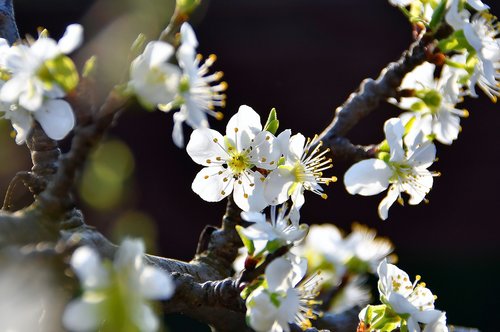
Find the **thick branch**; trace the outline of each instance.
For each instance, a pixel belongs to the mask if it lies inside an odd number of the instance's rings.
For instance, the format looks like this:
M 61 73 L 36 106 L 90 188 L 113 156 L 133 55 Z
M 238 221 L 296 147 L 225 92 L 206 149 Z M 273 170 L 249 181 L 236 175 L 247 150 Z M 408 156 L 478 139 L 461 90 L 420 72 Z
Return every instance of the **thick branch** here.
M 14 10 L 12 0 L 0 0 L 0 37 L 5 39 L 11 44 L 12 44 L 19 39 L 19 35 L 14 15 Z

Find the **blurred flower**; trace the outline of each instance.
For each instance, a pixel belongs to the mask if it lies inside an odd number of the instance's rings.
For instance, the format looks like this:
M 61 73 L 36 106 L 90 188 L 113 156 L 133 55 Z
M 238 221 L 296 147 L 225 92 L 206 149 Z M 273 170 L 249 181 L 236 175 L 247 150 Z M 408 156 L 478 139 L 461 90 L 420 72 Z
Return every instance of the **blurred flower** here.
M 170 298 L 174 291 L 174 285 L 169 275 L 155 267 L 145 265 L 143 260 L 144 248 L 142 241 L 126 239 L 121 245 L 116 253 L 114 262 L 103 262 L 95 251 L 88 247 L 80 247 L 74 253 L 71 259 L 71 266 L 80 280 L 83 290 L 82 296 L 69 303 L 63 315 L 63 323 L 66 328 L 72 331 L 85 331 L 103 329 L 107 331 L 123 331 L 132 329 L 140 331 L 158 331 L 159 323 L 147 300 L 162 300 Z

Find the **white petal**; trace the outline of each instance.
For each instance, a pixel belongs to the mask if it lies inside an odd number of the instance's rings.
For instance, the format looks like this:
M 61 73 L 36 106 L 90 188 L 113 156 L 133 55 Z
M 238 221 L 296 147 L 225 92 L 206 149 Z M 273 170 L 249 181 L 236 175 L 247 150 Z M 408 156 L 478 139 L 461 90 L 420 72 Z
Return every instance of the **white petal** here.
M 446 111 L 439 112 L 436 116 L 436 120 L 433 126 L 433 131 L 436 135 L 436 139 L 443 144 L 450 145 L 452 144 L 453 140 L 457 139 L 458 135 L 460 131 L 460 117 L 450 112 L 445 110 Z
M 285 290 L 293 286 L 290 284 L 289 275 L 292 270 L 292 265 L 289 261 L 282 257 L 273 260 L 265 269 L 265 274 L 268 285 L 268 289 L 273 292 L 280 290 Z
M 401 314 L 411 314 L 416 311 L 418 311 L 418 309 L 410 303 L 406 297 L 398 293 L 394 292 L 389 294 L 388 299 L 389 302 L 392 308 L 396 313 Z
M 5 113 L 5 117 L 11 120 L 12 125 L 16 132 L 16 142 L 18 145 L 22 144 L 26 141 L 27 137 L 31 130 L 33 124 L 32 113 L 22 108 L 17 109 L 13 111 L 9 110 Z
M 98 329 L 101 323 L 100 310 L 98 303 L 83 301 L 80 298 L 71 302 L 66 306 L 62 319 L 63 324 L 65 328 L 71 331 L 80 332 L 85 332 L 94 331 Z
M 65 32 L 62 38 L 58 42 L 58 47 L 61 53 L 68 54 L 72 52 L 76 49 L 82 44 L 83 40 L 83 27 L 79 24 L 72 24 L 67 27 Z
M 281 156 L 281 150 L 279 144 L 276 139 L 274 135 L 266 131 L 261 131 L 263 132 L 258 133 L 254 140 L 252 144 L 253 148 L 249 155 L 249 157 L 258 168 L 269 170 L 275 169 Z
M 421 168 L 428 168 L 435 161 L 436 151 L 436 147 L 431 141 L 420 144 L 416 149 L 409 157 L 409 164 Z
M 410 196 L 408 203 L 412 205 L 418 204 L 424 199 L 426 194 L 429 192 L 432 187 L 433 183 L 433 176 L 429 171 L 425 170 L 419 170 L 419 176 L 415 179 L 415 183 L 411 184 L 403 184 L 404 191 L 406 191 Z
M 192 184 L 192 190 L 200 196 L 204 200 L 210 202 L 216 202 L 220 201 L 227 196 L 233 191 L 234 177 L 224 167 L 220 166 L 204 167 L 196 176 Z M 225 182 L 224 179 L 228 179 Z
M 344 183 L 347 191 L 352 195 L 357 194 L 365 196 L 375 195 L 387 189 L 389 182 L 389 178 L 392 176 L 393 172 L 385 162 L 379 159 L 367 159 L 359 162 L 350 167 L 344 176 Z
M 174 122 L 174 126 L 172 134 L 172 138 L 174 143 L 177 147 L 182 148 L 184 147 L 184 138 L 182 125 L 185 120 L 185 115 L 184 113 L 179 111 L 180 112 L 176 112 L 173 116 Z
M 35 43 L 31 45 L 30 50 L 33 56 L 36 56 L 39 60 L 43 61 L 52 59 L 58 56 L 60 52 L 56 42 L 50 38 L 39 38 Z
M 259 286 L 247 299 L 247 311 L 246 315 L 250 326 L 257 331 L 270 331 L 276 319 L 278 308 L 272 303 L 268 294 L 263 290 L 265 289 Z
M 428 324 L 437 320 L 441 317 L 442 313 L 441 311 L 433 309 L 430 310 L 418 311 L 413 314 L 412 316 L 419 322 L 426 324 Z
M 306 141 L 305 137 L 302 134 L 298 133 L 290 138 L 289 150 L 289 154 L 287 156 L 287 161 L 292 163 L 301 159 Z
M 95 288 L 107 284 L 108 280 L 107 272 L 102 265 L 101 260 L 96 251 L 89 247 L 85 246 L 77 248 L 71 258 L 71 265 L 76 274 L 85 288 Z
M 181 25 L 180 33 L 181 31 L 181 38 L 182 44 L 187 45 L 188 45 L 193 48 L 197 48 L 198 46 L 198 41 L 196 37 L 195 33 L 193 29 L 189 23 L 186 22 Z
M 245 175 L 240 176 L 238 180 L 234 184 L 234 192 L 233 197 L 238 207 L 245 211 L 260 211 L 269 205 L 266 200 L 264 196 L 264 188 L 263 181 L 264 177 L 258 172 L 247 171 Z
M 143 53 L 145 59 L 150 67 L 154 67 L 162 64 L 168 61 L 170 57 L 174 54 L 174 50 L 173 46 L 165 42 L 161 41 L 153 41 L 148 43 Z
M 448 329 L 446 325 L 446 316 L 445 312 L 441 312 L 440 316 L 434 321 L 427 324 L 424 329 L 423 332 L 448 332 Z
M 423 88 L 432 89 L 435 87 L 434 73 L 436 66 L 433 64 L 427 62 L 417 67 L 411 72 L 405 76 L 401 85 L 401 89 L 411 89 L 422 90 Z
M 157 331 L 159 327 L 159 323 L 157 317 L 148 305 L 142 303 L 132 314 L 133 321 L 134 321 L 141 332 L 153 332 Z
M 114 262 L 115 268 L 119 270 L 123 268 L 128 269 L 132 268 L 136 270 L 140 270 L 143 264 L 144 246 L 143 240 L 126 238 L 127 239 L 123 240 L 115 255 Z
M 446 14 L 445 18 L 447 23 L 456 31 L 461 30 L 466 23 L 468 23 L 468 11 L 464 10 L 462 10 L 459 14 L 458 7 L 460 0 L 452 0 L 451 4 Z
M 407 326 L 408 332 L 420 332 L 421 330 L 419 325 L 417 321 L 412 317 L 410 317 L 407 321 Z
M 271 241 L 277 238 L 277 234 L 276 234 L 275 230 L 270 223 L 264 222 L 266 223 L 256 223 L 245 228 L 240 231 L 248 238 L 252 240 L 262 240 Z
M 146 266 L 141 272 L 139 279 L 140 283 L 141 293 L 144 297 L 148 299 L 159 300 L 164 300 L 169 298 L 173 295 L 175 288 L 174 284 L 171 277 L 164 271 L 152 266 Z
M 267 223 L 265 214 L 263 213 L 253 211 L 247 212 L 243 211 L 242 213 L 241 211 L 241 218 L 246 221 L 250 222 L 259 223 Z
M 378 212 L 379 216 L 382 220 L 386 220 L 388 216 L 388 211 L 389 209 L 392 205 L 398 198 L 400 194 L 395 185 L 391 185 L 387 193 L 387 195 L 380 203 L 378 207 Z
M 463 31 L 466 38 L 469 43 L 479 54 L 482 52 L 483 44 L 481 38 L 479 37 L 471 24 L 467 24 L 463 27 Z
M 242 105 L 236 114 L 231 117 L 226 127 L 226 135 L 236 147 L 239 152 L 250 146 L 251 141 L 258 133 L 262 131 L 262 126 L 260 121 L 260 117 L 253 109 L 246 105 Z
M 37 111 L 41 106 L 42 108 L 44 90 L 41 82 L 36 78 L 29 77 L 25 83 L 26 84 L 23 88 L 19 95 L 19 105 L 30 111 Z
M 288 155 L 290 141 L 291 131 L 292 130 L 289 129 L 285 130 L 278 135 L 276 139 L 279 145 L 279 147 L 281 151 L 284 156 Z
M 207 128 L 200 128 L 194 130 L 187 145 L 186 150 L 190 157 L 197 163 L 201 165 L 208 166 L 216 164 L 223 164 L 228 157 L 227 152 L 223 149 L 224 139 L 217 131 Z
M 477 11 L 481 11 L 488 10 L 490 7 L 482 2 L 481 0 L 467 0 L 467 3 Z
M 387 141 L 390 148 L 390 156 L 391 154 L 390 160 L 393 162 L 397 162 L 405 160 L 405 155 L 402 144 L 403 142 L 402 138 L 404 134 L 405 130 L 403 124 L 399 118 L 391 118 L 385 122 L 384 126 L 384 130 Z
M 69 103 L 60 99 L 55 100 L 48 100 L 42 104 L 41 108 L 35 112 L 34 117 L 41 125 L 47 135 L 54 140 L 61 140 L 72 130 L 75 124 L 75 118 L 71 107 Z
M 289 168 L 280 166 L 269 174 L 266 178 L 264 185 L 264 194 L 266 199 L 269 203 L 273 205 L 280 204 L 286 201 L 289 197 L 288 193 L 289 189 L 292 185 L 295 179 L 294 175 Z
M 19 96 L 24 89 L 26 84 L 27 76 L 15 75 L 3 85 L 0 91 L 0 99 L 4 102 L 8 103 L 12 103 L 16 102 Z

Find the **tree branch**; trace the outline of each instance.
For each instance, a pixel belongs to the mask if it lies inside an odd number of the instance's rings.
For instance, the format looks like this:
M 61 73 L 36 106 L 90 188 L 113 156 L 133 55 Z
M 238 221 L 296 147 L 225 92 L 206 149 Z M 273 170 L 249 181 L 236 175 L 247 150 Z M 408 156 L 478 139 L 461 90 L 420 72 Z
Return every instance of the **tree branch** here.
M 12 0 L 0 0 L 0 36 L 5 39 L 11 44 L 12 44 L 19 39 L 19 35 L 17 27 L 15 20 L 14 11 Z

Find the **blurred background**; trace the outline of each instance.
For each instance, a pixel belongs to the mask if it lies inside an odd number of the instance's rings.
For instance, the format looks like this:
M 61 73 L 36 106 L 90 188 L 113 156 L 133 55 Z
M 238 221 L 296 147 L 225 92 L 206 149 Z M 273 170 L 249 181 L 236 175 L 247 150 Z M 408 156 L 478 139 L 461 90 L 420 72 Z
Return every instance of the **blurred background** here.
M 320 132 L 331 121 L 334 111 L 366 77 L 376 77 L 382 68 L 398 58 L 411 42 L 411 28 L 401 13 L 385 0 L 252 0 L 203 0 L 203 5 L 191 20 L 200 42 L 199 52 L 205 56 L 214 53 L 219 57 L 213 68 L 224 71 L 229 86 L 225 122 L 211 121 L 213 128 L 224 131 L 226 122 L 241 104 L 251 105 L 264 119 L 272 107 L 277 107 L 281 127 L 310 136 Z M 467 100 L 463 107 L 470 111 L 471 117 L 462 121 L 463 132 L 452 147 L 438 145 L 438 161 L 432 168 L 443 173 L 428 196 L 429 204 L 403 207 L 394 205 L 386 222 L 377 217 L 377 206 L 383 196 L 365 197 L 348 195 L 341 181 L 328 188 L 328 202 L 310 193 L 302 212 L 302 221 L 309 223 L 333 223 L 347 231 L 354 220 L 377 229 L 380 235 L 388 236 L 395 244 L 400 266 L 412 276 L 418 273 L 437 296 L 436 308 L 447 311 L 448 321 L 454 324 L 477 327 L 484 331 L 496 331 L 498 325 L 495 313 L 500 307 L 500 287 L 497 280 L 500 272 L 500 227 L 498 191 L 500 187 L 500 108 L 482 95 L 479 100 Z M 82 177 L 78 192 L 88 222 L 117 242 L 127 234 L 146 238 L 149 252 L 178 259 L 190 259 L 194 254 L 199 234 L 207 224 L 219 225 L 226 204 L 203 202 L 189 187 L 200 167 L 192 162 L 184 150 L 177 149 L 171 141 L 172 116 L 158 111 L 150 113 L 135 107 L 123 115 L 104 143 L 94 154 Z M 14 0 L 20 34 L 36 35 L 38 26 L 46 27 L 53 37 L 59 38 L 68 24 L 78 22 L 84 24 L 87 44 L 75 57 L 80 64 L 92 54 L 98 54 L 99 82 L 103 93 L 122 76 L 128 60 L 128 49 L 140 31 L 154 40 L 169 20 L 173 7 L 172 0 L 133 1 L 129 0 L 48 0 L 42 1 Z M 0 191 L 4 193 L 9 182 L 17 171 L 30 169 L 29 155 L 26 147 L 16 145 L 9 135 L 11 130 L 8 121 L 1 121 L 0 144 Z M 349 137 L 356 144 L 377 143 L 383 139 L 383 122 L 398 113 L 394 107 L 384 104 L 351 132 Z M 168 322 L 171 331 L 204 331 L 208 329 L 195 325 L 189 328 L 177 319 Z M 337 162 L 332 172 L 341 179 L 348 166 Z M 493 13 L 500 15 L 499 1 L 489 0 Z M 24 193 L 19 189 L 15 196 L 22 201 Z M 61 145 L 67 149 L 68 140 Z M 190 132 L 186 127 L 186 140 Z

